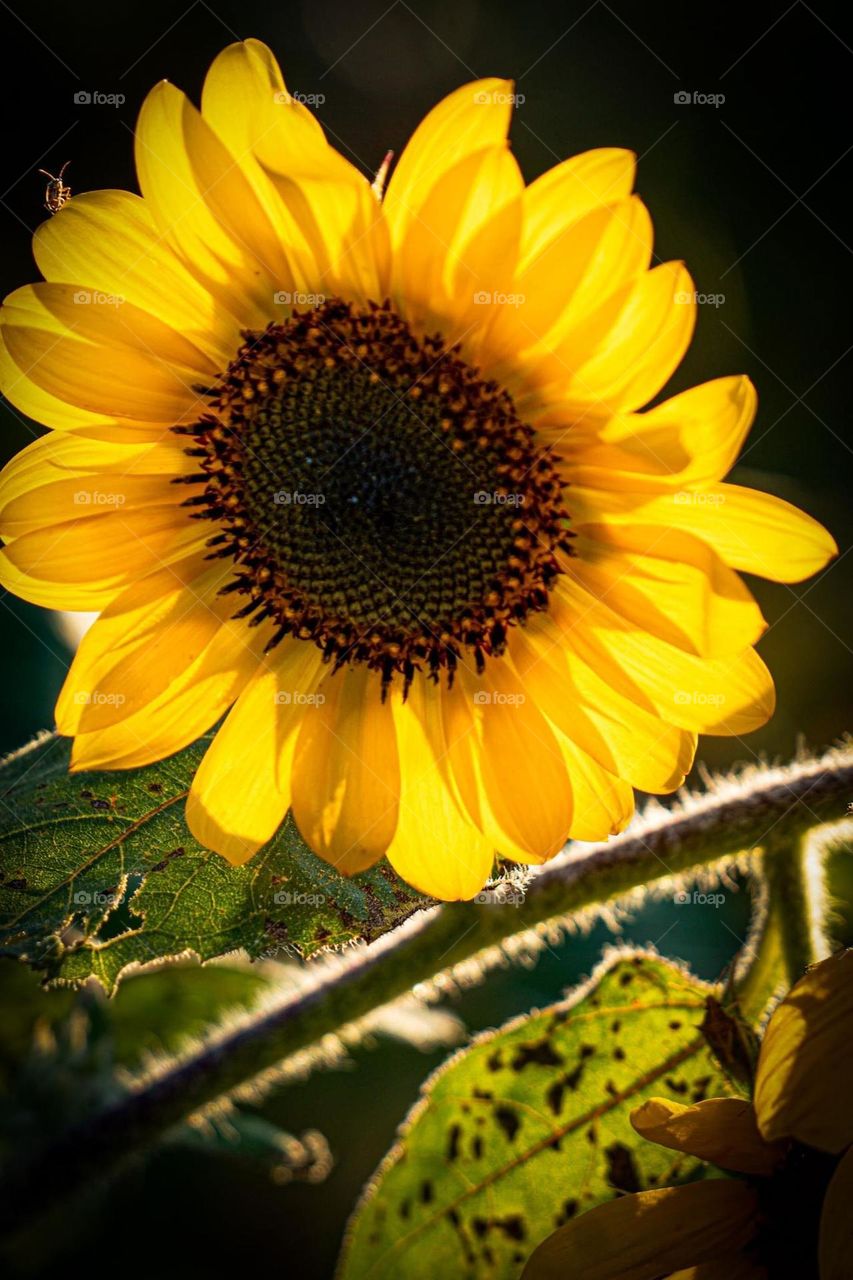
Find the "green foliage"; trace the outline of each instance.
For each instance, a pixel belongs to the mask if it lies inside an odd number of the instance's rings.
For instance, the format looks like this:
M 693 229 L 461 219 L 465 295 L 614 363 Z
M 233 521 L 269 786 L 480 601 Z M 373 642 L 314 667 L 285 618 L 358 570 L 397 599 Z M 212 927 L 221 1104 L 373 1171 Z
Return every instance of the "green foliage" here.
M 532 1249 L 550 1232 L 576 1214 L 618 1194 L 672 1184 L 704 1175 L 704 1166 L 689 1158 L 638 1140 L 629 1122 L 630 1111 L 650 1096 L 667 1096 L 689 1103 L 732 1090 L 701 1032 L 709 989 L 671 963 L 650 954 L 620 952 L 604 965 L 590 986 L 565 1001 L 479 1037 L 433 1076 L 351 1222 L 340 1270 L 340 1280 L 407 1280 L 427 1275 L 509 1280 L 518 1276 Z
M 272 842 L 245 866 L 236 868 L 196 843 L 185 823 L 184 804 L 191 778 L 210 740 L 210 735 L 157 765 L 121 772 L 68 774 L 70 742 L 55 736 L 45 737 L 0 765 L 0 954 L 18 956 L 49 980 L 80 984 L 93 974 L 111 992 L 128 966 L 192 952 L 206 960 L 242 948 L 252 957 L 273 954 L 306 955 L 356 939 L 376 937 L 428 902 L 383 864 L 349 881 L 308 850 L 289 816 Z
M 228 1012 L 249 1009 L 270 986 L 268 974 L 247 965 L 175 965 L 128 977 L 114 1000 L 108 1000 L 95 986 L 76 993 L 66 988 L 43 992 L 27 970 L 7 962 L 0 966 L 0 991 L 6 1000 L 15 996 L 11 1015 L 12 1045 L 4 1041 L 0 1075 L 0 1156 L 7 1160 L 45 1144 L 64 1128 L 121 1099 L 127 1086 L 124 1071 L 142 1069 L 151 1054 L 164 1061 Z M 264 1164 L 276 1182 L 323 1180 L 332 1163 L 325 1137 L 313 1130 L 299 1138 L 284 1132 L 253 1110 L 225 1106 L 213 1115 L 176 1127 L 169 1136 L 169 1142 Z

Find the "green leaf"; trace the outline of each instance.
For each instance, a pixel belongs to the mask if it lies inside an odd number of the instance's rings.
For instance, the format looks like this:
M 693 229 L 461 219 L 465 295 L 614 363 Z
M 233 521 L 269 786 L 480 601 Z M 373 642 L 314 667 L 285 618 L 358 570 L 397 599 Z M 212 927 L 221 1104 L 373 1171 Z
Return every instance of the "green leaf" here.
M 116 996 L 107 1003 L 115 1065 L 130 1070 L 138 1069 L 149 1054 L 173 1053 L 185 1047 L 192 1038 L 203 1036 L 226 1012 L 245 1009 L 258 1002 L 270 988 L 269 967 L 224 960 L 202 966 L 190 962 L 170 964 L 126 976 Z M 44 990 L 36 973 L 8 958 L 0 961 L 0 1005 L 4 1033 L 0 1041 L 0 1091 L 1 1095 L 40 1035 L 54 1039 L 83 994 L 63 985 Z
M 50 1142 L 57 1132 L 122 1098 L 129 1087 L 124 1069 L 140 1070 L 150 1054 L 163 1062 L 171 1052 L 184 1048 L 193 1037 L 206 1034 L 219 1017 L 254 1005 L 271 985 L 269 969 L 216 962 L 205 967 L 179 963 L 128 977 L 115 998 L 109 1001 L 95 986 L 76 992 L 65 988 L 44 992 L 21 966 L 0 963 L 0 990 L 16 999 L 11 1011 L 17 1054 L 3 1052 L 3 1088 L 0 1092 L 0 1154 L 7 1159 Z M 175 1127 L 164 1139 L 171 1145 L 190 1146 L 209 1154 L 241 1158 L 265 1165 L 276 1182 L 323 1181 L 333 1162 L 325 1136 L 313 1129 L 297 1137 L 280 1129 L 253 1108 L 220 1105 L 216 1111 Z
M 385 1159 L 350 1222 L 339 1272 L 340 1280 L 407 1280 L 429 1275 L 509 1280 L 518 1276 L 530 1252 L 547 1235 L 572 1216 L 616 1195 L 704 1176 L 706 1165 L 641 1140 L 630 1125 L 629 1113 L 649 1096 L 667 1096 L 688 1103 L 731 1091 L 700 1030 L 710 989 L 656 954 L 619 952 L 604 963 L 591 985 L 564 1002 L 483 1035 L 451 1059 L 428 1081 L 394 1148 Z
M 273 840 L 244 867 L 235 868 L 194 841 L 185 822 L 184 803 L 192 777 L 212 735 L 158 764 L 134 770 L 69 775 L 70 741 L 50 734 L 0 765 L 0 954 L 15 955 L 43 973 L 46 980 L 80 984 L 93 974 L 111 992 L 127 967 L 191 952 L 206 960 L 243 947 L 251 957 L 283 953 L 304 956 L 357 939 L 372 939 L 394 926 L 430 901 L 408 887 L 385 862 L 354 879 L 346 879 L 308 850 L 289 816 Z

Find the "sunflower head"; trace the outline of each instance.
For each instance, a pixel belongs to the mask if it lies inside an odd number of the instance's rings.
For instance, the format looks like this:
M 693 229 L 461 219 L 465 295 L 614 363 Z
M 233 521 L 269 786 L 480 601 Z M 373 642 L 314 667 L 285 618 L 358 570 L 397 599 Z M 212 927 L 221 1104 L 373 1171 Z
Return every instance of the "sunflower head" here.
M 216 528 L 210 540 L 215 555 L 232 560 L 236 573 L 228 588 L 249 597 L 237 616 L 272 619 L 276 627 L 268 648 L 290 635 L 317 643 L 334 670 L 358 661 L 381 673 L 383 698 L 396 671 L 403 677 L 403 698 L 418 671 L 435 680 L 443 669 L 451 681 L 462 652 L 482 671 L 486 656 L 505 652 L 508 627 L 524 623 L 530 611 L 547 609 L 549 585 L 560 570 L 556 552 L 570 550 L 562 481 L 550 452 L 518 418 L 511 397 L 446 346 L 440 335 L 420 341 L 388 302 L 357 311 L 341 299 L 331 299 L 247 339 L 211 395 L 211 412 L 195 424 L 175 428 L 195 438 L 188 452 L 199 468 L 179 480 L 204 489 L 185 502 Z
M 649 214 L 634 194 L 631 153 L 605 148 L 568 159 L 527 186 L 507 143 L 512 87 L 496 79 L 463 86 L 427 115 L 391 171 L 375 181 L 331 146 L 310 110 L 289 94 L 270 50 L 253 39 L 224 49 L 208 71 L 200 111 L 169 83 L 156 86 L 142 107 L 135 138 L 140 196 L 108 190 L 74 195 L 35 234 L 35 255 L 45 280 L 12 293 L 0 312 L 0 386 L 15 406 L 50 429 L 7 467 L 0 485 L 0 581 L 25 598 L 52 608 L 97 610 L 58 701 L 57 727 L 74 739 L 73 768 L 128 768 L 168 756 L 222 721 L 193 783 L 186 814 L 197 838 L 237 864 L 268 841 L 289 808 L 310 847 L 348 875 L 387 855 L 402 877 L 439 898 L 471 898 L 491 873 L 496 853 L 523 863 L 543 863 L 571 838 L 602 839 L 626 826 L 635 788 L 664 793 L 685 779 L 700 731 L 742 735 L 773 711 L 773 683 L 753 647 L 765 624 L 738 570 L 794 582 L 823 566 L 835 546 L 820 525 L 779 499 L 723 482 L 755 414 L 755 393 L 746 378 L 724 377 L 647 408 L 675 370 L 693 333 L 694 291 L 682 264 L 655 262 Z

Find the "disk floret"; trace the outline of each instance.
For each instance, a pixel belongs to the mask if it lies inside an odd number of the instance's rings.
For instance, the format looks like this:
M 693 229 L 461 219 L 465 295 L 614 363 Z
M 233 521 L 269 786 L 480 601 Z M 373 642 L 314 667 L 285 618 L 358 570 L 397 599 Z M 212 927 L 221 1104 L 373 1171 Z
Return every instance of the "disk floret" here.
M 236 615 L 274 624 L 270 648 L 289 635 L 317 643 L 334 667 L 361 662 L 381 672 L 383 691 L 398 672 L 408 688 L 418 669 L 436 678 L 443 668 L 451 678 L 466 649 L 481 671 L 486 658 L 503 653 L 509 627 L 548 607 L 549 586 L 560 571 L 558 553 L 571 550 L 562 485 L 549 450 L 538 447 L 533 430 L 518 419 L 511 396 L 469 364 L 439 336 L 419 338 L 388 303 L 359 309 L 335 298 L 259 332 L 246 332 L 243 346 L 209 395 L 210 411 L 189 430 L 199 470 L 185 480 L 204 487 L 187 502 L 217 526 L 209 541 L 212 556 L 232 558 L 235 576 L 225 589 L 247 597 Z

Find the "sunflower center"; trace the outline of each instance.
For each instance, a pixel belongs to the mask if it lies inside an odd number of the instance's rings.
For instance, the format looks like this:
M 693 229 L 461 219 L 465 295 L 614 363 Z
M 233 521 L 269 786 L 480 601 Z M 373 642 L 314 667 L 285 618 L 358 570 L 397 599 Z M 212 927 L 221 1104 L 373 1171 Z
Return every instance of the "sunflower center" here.
M 505 648 L 508 627 L 547 607 L 549 586 L 559 569 L 556 551 L 569 551 L 566 510 L 552 455 L 537 446 L 533 430 L 518 419 L 510 394 L 484 379 L 439 337 L 418 339 L 388 304 L 360 310 L 332 299 L 312 311 L 245 335 L 246 342 L 210 394 L 212 411 L 189 430 L 200 471 L 187 479 L 205 486 L 190 502 L 199 517 L 215 522 L 211 553 L 234 559 L 234 578 L 226 588 L 248 597 L 238 614 L 275 623 L 271 646 L 288 634 L 315 642 L 335 666 L 362 661 L 382 672 L 384 687 L 399 671 L 407 688 L 417 670 L 453 672 L 464 650 L 472 651 L 478 668 Z

